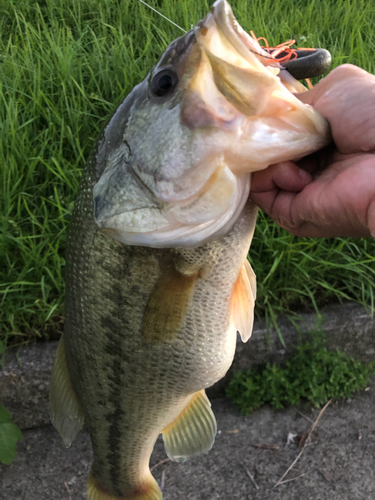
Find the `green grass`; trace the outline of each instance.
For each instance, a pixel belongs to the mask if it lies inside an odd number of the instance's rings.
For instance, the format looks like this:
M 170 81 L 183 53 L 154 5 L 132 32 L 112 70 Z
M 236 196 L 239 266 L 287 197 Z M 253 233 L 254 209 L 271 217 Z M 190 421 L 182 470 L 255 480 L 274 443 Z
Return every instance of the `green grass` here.
M 2 0 L 0 7 L 0 228 L 0 338 L 5 342 L 19 343 L 37 338 L 56 338 L 61 330 L 63 321 L 64 284 L 63 280 L 65 235 L 81 171 L 101 129 L 124 96 L 144 77 L 172 40 L 181 34 L 180 30 L 135 0 Z M 258 277 L 257 313 L 274 319 L 280 311 L 295 311 L 302 307 L 317 308 L 328 302 L 351 299 L 374 306 L 375 240 L 315 240 L 295 238 L 260 216 L 251 252 L 251 260 Z M 232 2 L 236 16 L 243 27 L 267 38 L 272 46 L 294 37 L 299 46 L 321 46 L 331 50 L 334 66 L 348 61 L 374 73 L 375 31 L 375 6 L 366 0 L 320 0 L 302 1 L 239 0 Z M 187 30 L 206 14 L 209 3 L 192 0 L 149 0 L 152 5 Z
M 302 401 L 307 401 L 317 407 L 322 406 L 330 399 L 336 400 L 351 397 L 354 392 L 365 388 L 375 371 L 375 363 L 365 364 L 353 359 L 338 351 L 327 351 L 324 336 L 321 332 L 313 332 L 309 339 L 298 346 L 292 356 L 284 365 L 268 364 L 264 367 L 243 372 L 239 371 L 234 374 L 229 383 L 226 394 L 245 416 L 257 408 L 265 404 L 269 404 L 276 409 L 282 408 L 288 405 L 298 405 Z

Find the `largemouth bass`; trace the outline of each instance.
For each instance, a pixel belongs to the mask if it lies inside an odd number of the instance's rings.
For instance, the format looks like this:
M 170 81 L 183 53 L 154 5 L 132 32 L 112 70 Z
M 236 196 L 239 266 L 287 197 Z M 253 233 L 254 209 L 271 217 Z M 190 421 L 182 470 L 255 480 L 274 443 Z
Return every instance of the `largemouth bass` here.
M 277 161 L 297 159 L 324 146 L 328 140 L 328 124 L 312 108 L 301 103 L 291 92 L 304 89 L 238 25 L 227 2 L 218 0 L 204 20 L 184 36 L 173 42 L 144 81 L 134 88 L 112 117 L 83 175 L 68 234 L 66 280 L 66 327 L 57 351 L 51 386 L 51 419 L 68 447 L 85 422 L 91 437 L 94 459 L 88 482 L 88 500 L 161 500 L 162 494 L 149 469 L 149 460 L 157 437 L 162 432 L 167 456 L 178 461 L 206 452 L 212 447 L 216 432 L 216 422 L 204 390 L 223 377 L 230 366 L 234 355 L 237 330 L 246 342 L 252 331 L 256 279 L 247 259 L 258 209 L 249 201 L 250 173 Z

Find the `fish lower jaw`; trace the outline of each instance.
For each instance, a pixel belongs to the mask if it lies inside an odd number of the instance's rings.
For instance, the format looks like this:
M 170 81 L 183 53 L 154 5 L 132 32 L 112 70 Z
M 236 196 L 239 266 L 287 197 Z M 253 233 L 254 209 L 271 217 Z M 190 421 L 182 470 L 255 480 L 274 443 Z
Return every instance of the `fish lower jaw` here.
M 172 248 L 177 247 L 192 248 L 201 246 L 211 241 L 220 239 L 228 234 L 241 214 L 248 199 L 250 188 L 250 175 L 243 175 L 239 186 L 239 193 L 235 204 L 218 217 L 203 223 L 193 224 L 182 223 L 178 221 L 168 221 L 162 217 L 166 223 L 160 227 L 157 223 L 161 214 L 158 214 L 154 229 L 150 231 L 142 231 L 142 226 L 133 231 L 128 230 L 128 213 L 119 214 L 104 221 L 96 221 L 102 232 L 126 245 L 144 246 L 154 248 Z M 149 227 L 153 225 L 152 218 L 148 223 Z

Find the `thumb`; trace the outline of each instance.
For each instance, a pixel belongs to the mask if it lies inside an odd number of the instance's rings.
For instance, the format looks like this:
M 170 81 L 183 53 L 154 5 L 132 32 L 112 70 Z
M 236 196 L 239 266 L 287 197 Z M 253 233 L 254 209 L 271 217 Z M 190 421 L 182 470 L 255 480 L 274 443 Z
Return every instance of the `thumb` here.
M 318 83 L 313 89 L 296 95 L 301 101 L 314 107 L 321 115 L 327 119 L 331 126 L 333 139 L 339 151 L 346 154 L 365 152 L 375 150 L 375 77 L 369 73 L 353 65 L 343 65 L 336 68 Z
M 356 66 L 349 64 L 345 64 L 334 68 L 327 76 L 323 78 L 311 89 L 305 92 L 294 94 L 299 100 L 316 108 L 324 117 L 324 110 L 318 101 L 325 94 L 332 89 L 333 86 L 337 83 L 344 86 L 346 85 L 345 81 L 351 78 L 366 77 L 370 74 Z

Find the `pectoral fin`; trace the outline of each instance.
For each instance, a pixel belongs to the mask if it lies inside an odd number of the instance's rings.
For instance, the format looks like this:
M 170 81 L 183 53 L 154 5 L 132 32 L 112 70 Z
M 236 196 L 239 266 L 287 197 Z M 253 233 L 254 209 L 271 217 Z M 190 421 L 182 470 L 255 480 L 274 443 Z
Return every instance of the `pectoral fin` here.
M 254 317 L 254 305 L 256 297 L 256 276 L 247 259 L 246 260 L 242 267 L 233 291 L 231 307 L 231 323 L 239 332 L 243 342 L 247 342 L 251 335 L 253 327 Z
M 198 277 L 198 271 L 190 275 L 186 275 L 175 269 L 175 266 L 170 266 L 166 272 L 160 278 L 150 296 L 149 301 L 144 314 L 142 330 L 142 338 L 144 342 L 154 344 L 172 341 L 175 336 L 185 317 L 190 300 L 193 293 L 196 281 Z
M 206 395 L 204 390 L 196 393 L 188 405 L 174 422 L 173 422 L 162 431 L 166 453 L 171 460 L 182 462 L 193 456 L 208 452 L 211 448 L 214 442 L 217 429 L 216 420 L 214 415 L 211 409 L 211 405 Z
M 76 394 L 72 386 L 68 370 L 66 359 L 64 338 L 62 337 L 59 342 L 55 358 L 52 374 L 50 393 L 50 415 L 52 423 L 63 439 L 65 446 L 69 447 L 82 427 L 84 422 L 84 413 Z

